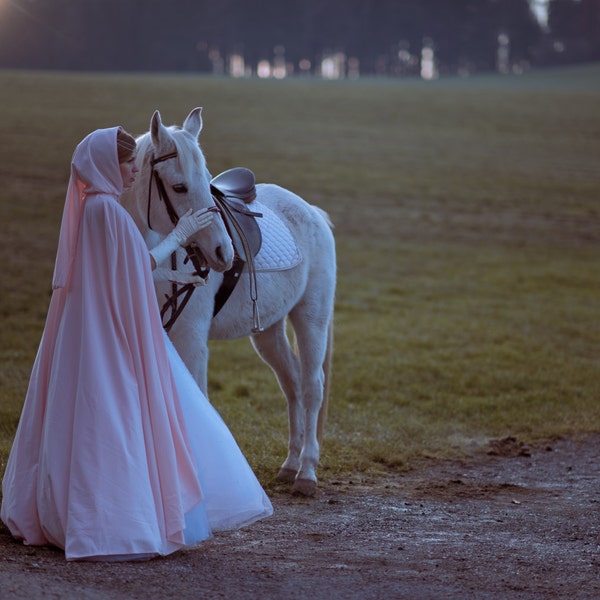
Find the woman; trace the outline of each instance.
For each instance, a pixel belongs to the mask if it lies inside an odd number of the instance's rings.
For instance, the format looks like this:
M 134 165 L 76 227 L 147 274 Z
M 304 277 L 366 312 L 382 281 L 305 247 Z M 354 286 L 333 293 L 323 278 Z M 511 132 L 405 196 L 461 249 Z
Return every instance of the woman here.
M 163 331 L 152 280 L 152 269 L 197 231 L 209 225 L 213 213 L 187 212 L 168 237 L 149 253 L 129 213 L 118 203 L 119 195 L 136 179 L 135 140 L 119 127 L 94 131 L 75 150 L 61 227 L 50 306 L 21 417 L 3 481 L 3 500 L 0 516 L 15 537 L 33 545 L 54 545 L 64 549 L 67 560 L 131 560 L 163 555 L 210 537 L 213 530 L 236 528 L 272 514 L 272 506 L 223 421 L 202 394 Z

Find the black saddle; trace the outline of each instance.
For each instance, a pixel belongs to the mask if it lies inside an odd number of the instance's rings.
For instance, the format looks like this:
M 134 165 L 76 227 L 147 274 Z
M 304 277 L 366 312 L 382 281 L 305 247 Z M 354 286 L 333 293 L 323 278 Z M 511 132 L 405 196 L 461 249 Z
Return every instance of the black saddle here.
M 211 180 L 211 184 L 222 192 L 227 198 L 237 198 L 248 203 L 255 199 L 256 194 L 254 173 L 249 169 L 241 167 L 236 167 L 225 171 L 215 177 Z

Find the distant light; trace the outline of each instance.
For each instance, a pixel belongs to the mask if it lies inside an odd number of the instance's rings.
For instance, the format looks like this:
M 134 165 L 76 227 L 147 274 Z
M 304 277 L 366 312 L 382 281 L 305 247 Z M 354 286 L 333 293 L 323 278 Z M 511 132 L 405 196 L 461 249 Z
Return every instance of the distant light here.
M 546 30 L 548 26 L 549 8 L 549 0 L 529 0 L 530 7 L 539 24 Z
M 287 73 L 285 62 L 281 62 L 283 63 L 276 63 L 273 68 L 272 72 L 272 76 L 277 79 L 282 79 L 286 77 Z
M 344 74 L 344 67 L 346 60 L 346 55 L 340 52 L 333 55 L 328 56 L 323 59 L 321 63 L 321 74 L 322 78 L 331 80 L 343 78 Z
M 328 79 L 335 79 L 339 77 L 339 75 L 336 70 L 335 61 L 330 57 L 323 59 L 321 66 L 321 73 L 323 78 Z
M 260 60 L 257 66 L 257 74 L 259 78 L 269 78 L 271 75 L 271 67 L 270 63 L 266 60 Z
M 229 72 L 232 77 L 237 78 L 244 77 L 246 73 L 245 64 L 243 56 L 235 54 L 230 57 L 229 62 Z
M 311 61 L 307 59 L 301 59 L 299 62 L 299 67 L 301 71 L 309 71 L 311 68 Z
M 285 78 L 287 74 L 287 70 L 285 58 L 285 49 L 283 45 L 279 45 L 274 48 L 274 52 L 275 56 L 274 61 L 272 72 L 272 76 L 277 79 L 281 79 Z
M 437 72 L 435 68 L 434 51 L 432 47 L 426 46 L 422 48 L 421 57 L 421 70 L 420 74 L 423 79 L 429 80 L 437 78 Z

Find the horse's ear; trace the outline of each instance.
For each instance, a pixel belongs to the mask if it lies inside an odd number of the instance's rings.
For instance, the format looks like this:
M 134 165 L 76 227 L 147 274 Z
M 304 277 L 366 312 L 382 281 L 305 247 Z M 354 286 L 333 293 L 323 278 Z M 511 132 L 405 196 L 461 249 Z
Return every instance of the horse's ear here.
M 152 142 L 155 148 L 160 146 L 162 130 L 164 129 L 161 118 L 160 111 L 156 110 L 153 115 L 151 121 L 150 129 Z
M 183 129 L 190 133 L 196 139 L 199 135 L 203 125 L 201 113 L 202 113 L 202 107 L 194 108 L 186 118 L 183 124 Z

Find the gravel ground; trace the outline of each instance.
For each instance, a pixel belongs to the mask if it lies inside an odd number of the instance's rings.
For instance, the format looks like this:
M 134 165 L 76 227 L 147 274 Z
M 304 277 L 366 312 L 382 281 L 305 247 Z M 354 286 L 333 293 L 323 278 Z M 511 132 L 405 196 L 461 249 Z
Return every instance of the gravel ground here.
M 272 493 L 275 515 L 241 531 L 222 533 L 198 547 L 147 562 L 113 563 L 67 563 L 62 552 L 49 548 L 26 547 L 13 540 L 4 529 L 0 531 L 0 599 L 45 598 L 68 600 L 182 599 L 195 598 L 348 600 L 353 599 L 484 598 L 600 598 L 600 434 L 581 441 L 560 440 L 538 448 L 527 448 L 512 438 L 491 441 L 486 452 L 478 452 L 466 461 L 422 463 L 409 472 L 375 480 L 323 480 L 314 499 L 291 496 L 285 486 Z

